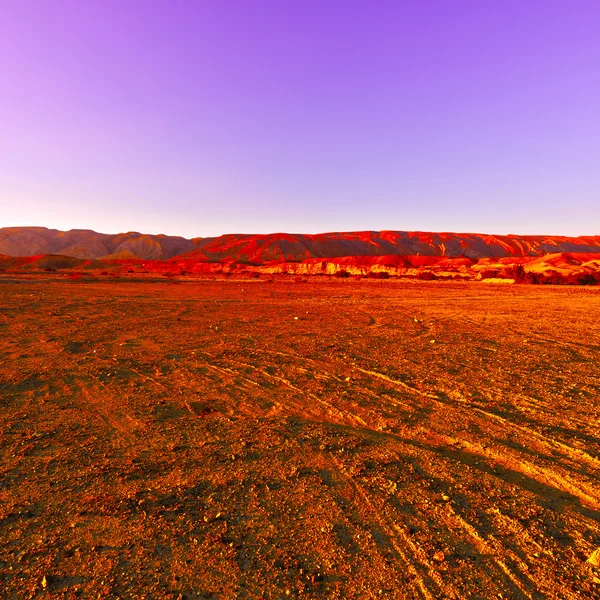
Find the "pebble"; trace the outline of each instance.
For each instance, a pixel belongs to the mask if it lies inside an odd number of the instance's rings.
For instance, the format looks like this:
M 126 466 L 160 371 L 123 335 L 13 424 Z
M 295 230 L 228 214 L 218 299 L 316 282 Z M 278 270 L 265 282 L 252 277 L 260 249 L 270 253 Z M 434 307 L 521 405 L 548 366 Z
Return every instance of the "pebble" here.
M 597 548 L 590 556 L 587 560 L 588 563 L 595 567 L 600 567 L 600 548 Z
M 441 551 L 433 555 L 433 560 L 435 560 L 437 562 L 443 562 L 445 559 L 445 554 Z

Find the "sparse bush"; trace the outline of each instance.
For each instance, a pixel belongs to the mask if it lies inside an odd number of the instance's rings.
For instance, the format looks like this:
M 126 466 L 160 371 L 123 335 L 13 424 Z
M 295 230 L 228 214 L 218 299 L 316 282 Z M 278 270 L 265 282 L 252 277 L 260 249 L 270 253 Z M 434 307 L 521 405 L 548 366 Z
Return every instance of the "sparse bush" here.
M 437 280 L 438 278 L 436 274 L 431 271 L 420 271 L 417 275 L 416 277 L 421 280 Z
M 600 278 L 597 278 L 598 274 L 586 273 L 573 273 L 567 277 L 567 284 L 572 285 L 596 285 Z
M 496 278 L 500 276 L 500 271 L 495 269 L 485 269 L 481 271 L 480 272 L 481 278 L 484 279 L 492 278 Z
M 343 270 L 339 270 L 341 271 L 337 271 L 334 275 L 334 277 L 342 278 L 346 278 L 350 277 L 350 275 L 347 271 Z
M 540 283 L 548 285 L 561 285 L 564 283 L 562 275 L 556 271 L 550 270 L 545 272 L 544 276 L 540 282 Z
M 538 285 L 538 284 L 561 285 L 597 285 L 600 281 L 600 272 L 583 272 L 567 274 L 562 274 L 553 270 L 548 271 L 545 273 L 526 272 L 522 265 L 514 265 L 507 268 L 502 272 L 501 276 L 512 279 L 517 283 L 521 283 Z
M 513 279 L 517 283 L 525 283 L 526 275 L 525 270 L 523 266 L 519 264 L 520 265 L 512 265 L 508 267 L 503 270 L 500 276 L 507 279 Z
M 539 273 L 532 272 L 528 272 L 525 277 L 525 281 L 523 282 L 530 284 L 540 284 L 543 282 L 544 276 L 543 274 Z
M 523 265 L 512 265 L 504 269 L 501 276 L 509 279 L 513 279 L 515 283 L 538 284 L 543 283 L 545 278 L 543 274 L 534 272 L 526 272 Z

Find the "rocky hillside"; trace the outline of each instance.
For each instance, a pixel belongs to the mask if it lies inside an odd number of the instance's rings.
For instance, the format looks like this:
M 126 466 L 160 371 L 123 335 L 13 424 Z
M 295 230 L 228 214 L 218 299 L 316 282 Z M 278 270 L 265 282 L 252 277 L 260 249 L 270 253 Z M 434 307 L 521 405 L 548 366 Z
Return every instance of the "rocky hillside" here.
M 0 228 L 0 254 L 12 256 L 33 256 L 45 254 L 57 254 L 84 259 L 113 258 L 135 258 L 164 260 L 180 254 L 188 252 L 198 247 L 196 242 L 181 237 L 161 235 L 148 235 L 135 232 L 120 233 L 115 235 L 98 233 L 91 230 L 78 230 L 62 231 L 40 227 L 13 227 L 9 228 Z
M 351 256 L 430 256 L 463 257 L 474 259 L 490 257 L 541 256 L 552 253 L 600 252 L 600 236 L 580 237 L 550 236 L 526 236 L 388 231 L 373 232 L 327 233 L 314 235 L 292 234 L 243 235 L 226 235 L 204 241 L 198 248 L 187 254 L 184 258 L 194 258 L 200 261 L 231 260 L 260 264 L 276 260 L 297 261 L 313 258 L 333 258 Z
M 512 257 L 536 257 L 560 253 L 600 253 L 600 236 L 576 237 L 554 236 L 529 236 L 391 231 L 308 234 L 230 234 L 212 238 L 186 238 L 160 235 L 147 235 L 135 232 L 112 235 L 99 233 L 89 230 L 72 230 L 65 232 L 38 227 L 0 229 L 0 254 L 11 256 L 33 256 L 45 254 L 57 254 L 84 259 L 130 259 L 163 260 L 176 258 L 201 262 L 232 261 L 259 265 L 276 261 L 300 261 L 312 259 L 369 256 L 374 257 L 463 257 L 472 259 Z

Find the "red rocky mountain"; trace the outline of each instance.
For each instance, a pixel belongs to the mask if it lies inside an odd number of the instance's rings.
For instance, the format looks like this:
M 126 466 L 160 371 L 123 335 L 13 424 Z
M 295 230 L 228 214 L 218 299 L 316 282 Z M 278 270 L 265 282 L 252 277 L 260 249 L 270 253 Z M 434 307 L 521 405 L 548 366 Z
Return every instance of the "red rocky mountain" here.
M 104 234 L 89 230 L 60 231 L 41 227 L 0 228 L 0 254 L 11 256 L 33 256 L 45 254 L 56 254 L 84 259 L 136 259 L 166 260 L 176 257 L 200 262 L 231 261 L 259 264 L 275 261 L 300 261 L 308 259 L 368 256 L 425 256 L 463 257 L 474 259 L 524 256 L 533 257 L 559 253 L 600 253 L 600 236 L 577 237 L 536 235 L 532 236 L 392 231 L 376 231 L 312 234 L 229 234 L 211 238 L 186 239 L 182 237 L 159 235 L 150 235 L 134 232 L 115 234 Z

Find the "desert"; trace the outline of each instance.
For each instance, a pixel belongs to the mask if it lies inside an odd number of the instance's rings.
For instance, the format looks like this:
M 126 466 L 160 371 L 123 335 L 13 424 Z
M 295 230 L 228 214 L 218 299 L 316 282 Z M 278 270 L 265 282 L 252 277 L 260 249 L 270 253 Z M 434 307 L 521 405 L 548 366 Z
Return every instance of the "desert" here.
M 85 597 L 128 598 L 586 598 L 599 597 L 600 504 L 597 497 L 600 466 L 598 287 L 591 286 L 487 286 L 478 282 L 319 277 L 226 277 L 72 280 L 55 273 L 1 274 L 0 279 L 0 437 L 0 585 L 6 598 Z
M 0 600 L 600 600 L 600 76 L 600 1 L 416 0 L 9 0 L 1 3 L 0 65 Z

